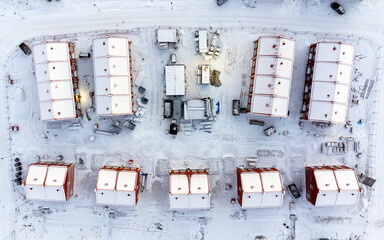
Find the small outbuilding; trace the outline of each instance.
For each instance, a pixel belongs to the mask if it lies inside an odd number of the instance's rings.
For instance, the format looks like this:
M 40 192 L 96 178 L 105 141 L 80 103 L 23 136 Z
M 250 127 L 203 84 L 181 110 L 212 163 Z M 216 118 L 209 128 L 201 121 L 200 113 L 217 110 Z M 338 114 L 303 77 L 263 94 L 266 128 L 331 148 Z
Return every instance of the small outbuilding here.
M 181 65 L 177 64 L 179 65 L 169 65 L 165 66 L 166 94 L 168 96 L 184 96 L 185 94 L 185 65 Z
M 67 42 L 43 42 L 33 46 L 33 56 L 39 103 L 40 116 L 40 120 L 45 121 L 72 119 L 76 118 L 81 115 L 79 98 L 78 81 L 76 70 L 76 62 L 73 58 L 74 54 L 74 48 L 72 44 Z
M 351 206 L 356 205 L 362 190 L 360 186 L 356 175 L 354 169 L 344 166 L 309 166 L 305 168 L 306 188 L 306 200 L 315 206 L 325 207 L 346 206 Z
M 95 190 L 96 194 L 96 203 L 102 205 L 130 206 L 136 206 L 138 199 L 139 185 L 140 169 L 138 168 L 119 167 L 109 166 L 103 166 L 99 171 Z
M 161 28 L 157 30 L 157 39 L 158 47 L 162 49 L 166 49 L 172 46 L 176 46 L 179 41 L 178 38 L 178 34 L 177 29 L 169 29 Z
M 115 115 L 124 115 L 133 114 L 132 74 L 132 64 L 130 42 L 128 38 L 119 36 L 108 36 L 104 37 L 93 39 L 93 55 L 94 75 L 95 91 L 96 113 L 99 115 L 106 115 L 110 116 Z
M 208 52 L 208 34 L 207 30 L 199 30 L 198 33 L 198 49 L 200 54 L 204 54 Z
M 175 210 L 179 210 L 210 209 L 210 195 L 208 171 L 206 170 L 172 170 L 170 173 L 170 190 L 169 194 L 170 200 L 170 209 Z
M 38 162 L 30 165 L 28 169 L 26 177 L 23 185 L 26 193 L 26 197 L 28 200 L 51 201 L 55 201 L 64 202 L 68 200 L 73 195 L 74 183 L 74 163 L 66 164 L 68 163 L 44 162 Z
M 195 121 L 204 120 L 209 120 L 213 118 L 212 107 L 212 100 L 209 98 L 206 98 L 202 99 L 198 99 L 188 100 L 183 102 L 183 116 L 184 120 L 193 120 L 191 121 L 197 120 Z
M 240 205 L 243 209 L 254 208 L 268 208 L 279 207 L 282 205 L 285 192 L 283 185 L 281 176 L 280 171 L 275 168 L 237 168 L 237 181 L 238 197 L 238 201 Z
M 303 105 L 301 118 L 306 120 L 331 123 L 345 123 L 347 117 L 353 67 L 354 57 L 354 46 L 348 43 L 342 42 L 319 42 L 310 46 L 307 69 L 303 101 Z
M 273 117 L 288 117 L 288 112 L 291 86 L 295 51 L 295 42 L 293 39 L 280 36 L 263 36 L 254 42 L 254 50 L 250 85 L 249 89 L 248 108 L 248 113 Z

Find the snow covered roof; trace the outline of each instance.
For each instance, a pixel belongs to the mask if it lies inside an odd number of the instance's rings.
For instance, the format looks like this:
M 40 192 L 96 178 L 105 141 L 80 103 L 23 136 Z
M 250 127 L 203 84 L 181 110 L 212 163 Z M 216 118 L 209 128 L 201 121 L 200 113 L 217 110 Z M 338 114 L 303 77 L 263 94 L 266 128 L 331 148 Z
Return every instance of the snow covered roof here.
M 259 38 L 258 47 L 258 55 L 261 56 L 261 55 L 266 56 L 275 56 L 283 58 L 291 59 L 293 60 L 294 59 L 295 49 L 295 41 L 292 39 L 279 36 L 263 36 Z
M 176 43 L 177 41 L 177 33 L 176 29 L 159 29 L 157 30 L 158 38 L 158 42 L 161 43 Z
M 30 165 L 28 169 L 28 170 L 25 182 L 26 185 L 43 185 L 45 180 L 48 168 L 48 166 L 46 165 Z
M 116 190 L 119 191 L 134 191 L 136 187 L 137 172 L 133 171 L 120 171 L 118 175 L 117 181 L 116 184 Z
M 354 170 L 350 168 L 342 166 L 326 166 L 322 168 L 316 167 L 313 174 L 314 174 L 316 185 L 319 191 L 317 195 L 316 202 L 315 206 L 332 206 L 349 205 L 353 205 L 357 202 L 359 195 L 360 191 L 360 187 Z
M 201 83 L 204 84 L 210 84 L 211 72 L 211 67 L 208 65 L 202 65 L 202 76 Z
M 69 61 L 69 52 L 68 43 L 64 42 L 48 42 L 44 43 L 40 43 L 33 46 L 34 60 L 35 64 L 41 63 L 52 62 L 65 62 Z
M 345 43 L 322 42 L 324 43 L 317 43 L 315 58 L 315 62 L 313 68 L 311 92 L 308 119 L 312 121 L 321 121 L 339 123 L 345 123 L 347 114 L 351 83 L 352 73 L 352 66 L 354 58 L 354 46 Z
M 188 175 L 180 174 L 174 174 L 170 175 L 170 193 L 173 194 L 189 194 L 189 184 Z
M 113 170 L 105 169 L 100 169 L 98 173 L 98 178 L 97 180 L 96 189 L 101 190 L 115 190 L 116 183 L 117 177 L 117 171 Z
M 250 96 L 251 99 L 248 113 L 266 115 L 276 117 L 287 117 L 288 113 L 290 93 L 293 69 L 295 49 L 295 40 L 283 37 L 265 36 L 260 38 L 255 43 L 255 47 L 257 51 L 254 57 L 256 57 L 256 63 L 253 67 L 252 74 Z
M 35 69 L 36 79 L 38 83 L 49 81 L 66 80 L 68 81 L 72 79 L 72 75 L 70 67 L 69 61 L 57 62 L 50 62 L 52 61 L 45 63 L 40 63 L 35 65 Z
M 69 169 L 65 166 L 50 166 L 48 169 L 46 177 L 45 184 L 47 186 L 63 186 L 65 183 L 66 178 L 68 170 Z
M 207 30 L 199 30 L 199 53 L 206 53 L 208 50 L 208 41 L 207 36 L 208 38 Z
M 238 177 L 240 178 L 241 186 L 238 186 L 241 192 L 240 201 L 242 208 L 256 208 L 273 207 L 277 207 L 281 206 L 283 200 L 284 190 L 282 186 L 282 181 L 281 176 L 279 171 L 275 169 L 261 169 L 238 169 Z
M 132 93 L 131 70 L 129 42 L 128 38 L 115 36 L 108 36 L 106 37 L 93 39 L 93 46 L 94 58 L 93 58 L 95 82 L 95 93 L 96 111 L 98 115 L 120 115 L 131 114 L 133 113 L 132 104 Z
M 73 192 L 67 194 L 68 189 L 72 189 L 73 183 L 73 179 L 69 179 L 71 183 L 70 184 L 66 184 L 69 177 L 69 169 L 72 169 L 72 178 L 73 176 L 73 166 L 70 168 L 72 164 L 41 163 L 40 163 L 34 163 L 29 166 L 24 184 L 24 188 L 26 193 L 26 197 L 29 199 L 47 201 L 66 201 L 71 195 L 72 197 Z
M 265 95 L 258 95 L 254 94 L 252 98 L 251 105 L 251 113 L 263 115 L 266 115 L 278 117 L 278 116 L 282 117 L 286 117 L 287 115 L 289 104 L 289 98 L 284 98 L 276 97 Z
M 209 183 L 208 174 L 192 174 L 190 180 L 190 193 L 193 194 L 208 194 L 209 192 Z
M 284 78 L 290 79 L 292 78 L 293 66 L 293 60 L 292 60 L 270 56 L 258 56 L 257 59 L 256 71 L 256 75 L 267 75 Z
M 354 55 L 354 46 L 348 43 L 342 42 L 319 42 L 321 43 L 317 43 L 317 46 L 316 61 L 323 62 L 337 62 L 341 64 L 353 65 Z
M 48 43 L 41 43 L 33 46 L 35 71 L 40 109 L 40 119 L 44 121 L 76 118 L 74 93 L 68 43 L 64 42 L 52 42 Z
M 208 209 L 210 206 L 210 196 L 209 183 L 208 172 L 205 170 L 178 170 L 170 172 L 170 209 Z
M 99 170 L 98 175 L 97 182 L 95 190 L 96 194 L 96 200 L 97 204 L 108 205 L 113 205 L 134 206 L 136 205 L 138 186 L 138 178 L 139 170 L 122 167 L 113 167 L 105 166 Z
M 128 56 L 129 48 L 129 42 L 127 38 L 125 37 L 114 36 L 112 37 L 107 37 L 97 38 L 93 39 L 93 50 L 94 50 L 93 54 L 94 58 L 105 57 L 126 57 Z
M 170 66 L 165 66 L 166 88 L 166 94 L 167 96 L 171 96 L 176 95 L 181 96 L 185 95 L 185 66 L 183 65 L 168 65 Z

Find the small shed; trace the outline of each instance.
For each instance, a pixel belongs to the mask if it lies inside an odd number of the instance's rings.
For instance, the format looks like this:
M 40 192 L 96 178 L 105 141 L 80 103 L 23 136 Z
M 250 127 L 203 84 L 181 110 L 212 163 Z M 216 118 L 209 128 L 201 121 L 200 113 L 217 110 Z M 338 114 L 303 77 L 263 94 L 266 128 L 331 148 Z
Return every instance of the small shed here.
M 169 47 L 171 45 L 176 45 L 178 42 L 178 33 L 176 29 L 161 29 L 161 28 L 157 30 L 157 39 L 158 45 L 159 47 L 164 49 Z
M 274 117 L 288 117 L 288 112 L 289 102 L 295 51 L 295 42 L 293 39 L 280 36 L 263 36 L 254 42 L 254 50 L 248 104 L 248 113 L 252 114 L 263 115 Z
M 80 104 L 78 101 L 78 80 L 76 76 L 76 62 L 72 57 L 74 54 L 74 49 L 71 43 L 63 42 L 43 42 L 33 46 L 33 56 L 39 103 L 40 115 L 40 120 L 45 121 L 60 120 L 77 118 L 80 114 Z
M 26 177 L 23 185 L 26 193 L 26 198 L 30 200 L 49 201 L 55 201 L 64 202 L 68 200 L 73 195 L 74 179 L 74 165 L 72 162 L 71 164 L 50 162 L 38 162 L 30 165 L 28 169 Z
M 360 186 L 356 175 L 354 169 L 344 166 L 309 166 L 305 168 L 306 186 L 306 200 L 315 206 L 325 207 L 346 206 L 351 206 L 356 205 L 362 190 Z
M 280 172 L 280 171 L 275 168 L 254 168 L 250 169 L 246 168 L 238 168 L 237 171 L 238 201 L 240 205 L 243 209 L 254 208 L 265 208 L 280 207 L 283 202 L 283 197 L 285 193 Z
M 333 123 L 345 123 L 347 117 L 353 67 L 354 55 L 354 46 L 348 43 L 342 42 L 319 42 L 310 46 L 304 93 L 303 102 L 302 114 L 301 118 L 306 120 Z
M 140 169 L 136 168 L 120 167 L 108 166 L 104 166 L 99 170 L 98 175 L 95 191 L 96 195 L 96 200 L 97 204 L 104 205 L 129 206 L 134 206 L 137 204 L 138 198 L 139 185 Z
M 128 38 L 119 36 L 107 36 L 105 37 L 93 39 L 93 55 L 94 73 L 95 91 L 96 113 L 99 115 L 122 115 L 133 114 L 132 74 L 131 51 L 130 44 L 131 44 Z
M 213 117 L 212 108 L 212 102 L 210 98 L 206 98 L 202 99 L 198 99 L 188 100 L 183 102 L 183 116 L 184 120 L 205 120 L 210 119 Z
M 169 65 L 165 66 L 166 89 L 166 95 L 169 96 L 184 96 L 185 94 L 185 65 Z
M 200 65 L 198 71 L 198 83 L 201 84 L 210 84 L 211 82 L 211 66 L 209 65 Z
M 174 210 L 201 209 L 210 209 L 210 194 L 209 185 L 208 170 L 172 170 L 170 173 L 170 190 L 169 194 L 170 200 L 170 209 Z

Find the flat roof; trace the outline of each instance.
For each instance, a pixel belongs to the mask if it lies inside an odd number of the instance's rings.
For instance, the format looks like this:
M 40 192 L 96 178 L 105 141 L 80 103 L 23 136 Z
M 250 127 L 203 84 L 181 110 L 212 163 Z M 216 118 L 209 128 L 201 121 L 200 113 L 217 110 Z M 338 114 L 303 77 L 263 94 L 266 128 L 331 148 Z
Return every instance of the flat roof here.
M 336 84 L 328 82 L 317 82 L 313 83 L 313 88 L 317 90 L 312 92 L 311 100 L 314 101 L 318 101 L 333 102 L 346 105 L 348 104 L 349 96 L 349 87 L 348 85 Z
M 170 96 L 174 95 L 178 95 L 180 96 L 185 95 L 185 66 L 183 65 L 167 65 L 166 67 L 165 65 L 166 89 L 166 95 Z
M 351 81 L 352 73 L 352 67 L 351 65 L 347 65 L 330 62 L 317 62 L 314 66 L 313 82 L 314 81 L 322 81 L 340 83 L 350 85 Z
M 337 169 L 339 170 L 335 170 L 334 172 L 338 186 L 340 190 L 359 190 L 360 188 L 358 181 L 358 180 L 354 171 L 355 170 L 349 169 Z
M 192 174 L 190 180 L 190 190 L 191 194 L 205 194 L 209 193 L 209 181 L 208 174 Z
M 51 82 L 43 82 L 37 85 L 38 91 L 39 101 L 47 101 L 54 100 L 67 99 L 72 100 L 74 97 L 73 87 L 70 81 L 55 81 Z
M 273 76 L 269 76 L 257 75 L 256 77 L 255 75 L 253 90 L 253 94 L 264 95 L 270 95 L 288 98 L 290 97 L 291 81 L 290 79 L 278 78 L 277 78 Z
M 158 42 L 161 43 L 176 43 L 177 41 L 177 33 L 176 29 L 159 29 L 157 30 L 158 38 Z
M 115 190 L 116 183 L 117 177 L 117 171 L 113 170 L 105 169 L 100 169 L 98 173 L 98 175 L 96 187 L 97 190 Z
M 35 64 L 35 69 L 36 81 L 39 83 L 49 81 L 66 80 L 70 81 L 72 80 L 72 76 L 71 69 L 69 61 L 65 62 L 52 62 Z
M 316 61 L 335 62 L 353 65 L 354 57 L 354 46 L 350 44 L 341 42 L 319 42 L 321 43 L 317 43 L 317 46 Z
M 207 30 L 199 30 L 199 53 L 206 53 L 208 50 L 208 35 Z
M 268 115 L 276 117 L 287 117 L 289 105 L 289 99 L 287 98 L 282 98 L 264 95 L 259 95 L 254 94 L 252 97 L 250 113 L 255 114 Z
M 52 62 L 65 61 L 63 62 L 69 61 L 69 50 L 68 43 L 66 42 L 43 42 L 45 43 L 40 43 L 33 46 L 33 56 L 35 64 L 41 63 Z
M 240 176 L 241 180 L 241 183 L 243 192 L 248 193 L 259 193 L 263 192 L 263 190 L 261 182 L 260 174 L 256 172 L 242 172 Z
M 129 46 L 129 42 L 128 38 L 115 36 L 114 37 L 98 38 L 93 39 L 93 46 L 94 56 L 93 60 L 95 79 L 94 77 L 95 87 L 95 91 L 96 113 L 99 115 L 124 115 L 133 113 L 132 104 L 131 72 Z
M 95 80 L 95 94 L 99 96 L 102 95 L 131 95 L 131 81 L 129 76 L 107 76 L 105 77 L 97 77 Z
M 29 166 L 28 171 L 26 177 L 26 182 L 25 180 L 26 185 L 42 185 L 44 184 L 47 173 L 48 167 L 47 165 L 39 165 L 33 164 Z
M 265 172 L 261 172 L 260 174 L 264 191 L 265 192 L 281 192 L 283 191 L 281 179 L 280 172 L 274 171 L 269 171 Z
M 173 194 L 189 194 L 189 183 L 188 176 L 185 174 L 171 174 L 170 177 L 170 193 Z
M 310 106 L 308 118 L 312 121 L 321 121 L 339 123 L 345 123 L 347 114 L 348 106 L 344 104 L 339 104 L 330 102 L 316 101 L 311 101 Z
M 293 66 L 293 60 L 286 59 L 268 56 L 258 56 L 257 59 L 256 71 L 256 75 L 271 75 L 277 77 L 285 78 L 290 79 L 292 78 Z
M 279 36 L 262 36 L 259 38 L 258 55 L 273 56 L 278 56 L 284 58 L 290 59 L 294 60 L 295 48 L 295 41 L 292 39 L 287 38 Z
M 132 104 L 132 97 L 128 95 L 109 95 L 101 96 L 101 95 L 96 98 L 96 113 L 99 115 L 118 115 L 131 114 L 133 113 Z
M 315 170 L 314 173 L 315 178 L 318 189 L 322 191 L 337 191 L 338 189 L 337 183 L 335 177 L 335 176 L 332 170 Z
M 125 37 L 115 36 L 107 36 L 109 37 L 97 38 L 93 39 L 93 56 L 94 58 L 111 56 L 116 57 L 126 57 L 128 56 L 129 48 L 129 39 Z
M 208 65 L 202 65 L 202 76 L 201 83 L 204 84 L 210 84 L 211 74 L 211 67 Z
M 138 173 L 135 171 L 129 171 L 123 170 L 118 172 L 116 187 L 116 190 L 119 191 L 134 191 L 136 187 L 137 183 L 137 177 Z
M 46 177 L 45 184 L 47 186 L 63 186 L 66 180 L 68 169 L 68 167 L 64 166 L 49 166 L 48 169 Z
M 69 119 L 76 118 L 76 115 L 74 101 L 73 99 L 62 99 L 60 100 L 48 101 L 40 102 L 40 120 L 46 121 L 51 120 Z

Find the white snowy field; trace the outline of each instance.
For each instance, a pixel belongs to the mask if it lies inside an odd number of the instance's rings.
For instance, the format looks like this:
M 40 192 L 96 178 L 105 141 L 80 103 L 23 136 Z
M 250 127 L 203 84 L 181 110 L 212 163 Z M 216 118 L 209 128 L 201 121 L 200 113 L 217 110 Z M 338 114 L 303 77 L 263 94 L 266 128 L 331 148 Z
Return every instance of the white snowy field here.
M 1 116 L 4 121 L 1 130 L 0 193 L 1 239 L 120 239 L 128 237 L 144 237 L 148 239 L 254 239 L 256 235 L 264 235 L 269 239 L 288 239 L 292 231 L 283 225 L 290 226 L 289 213 L 297 214 L 296 239 L 380 239 L 384 232 L 383 203 L 383 151 L 381 147 L 384 131 L 382 120 L 384 98 L 380 95 L 382 59 L 383 27 L 381 14 L 383 7 L 379 1 L 349 1 L 344 4 L 348 11 L 346 15 L 339 16 L 329 8 L 330 1 L 242 1 L 230 0 L 220 8 L 212 1 L 100 1 L 63 1 L 59 2 L 31 1 L 26 6 L 24 2 L 8 1 L 0 3 L 0 28 L 2 88 Z M 82 128 L 73 130 L 53 129 L 51 125 L 39 121 L 37 100 L 32 58 L 24 55 L 17 47 L 20 42 L 35 43 L 42 40 L 58 39 L 72 41 L 76 44 L 76 52 L 90 52 L 91 38 L 107 34 L 117 34 L 127 36 L 132 40 L 134 85 L 143 85 L 147 90 L 146 96 L 150 100 L 142 121 L 133 132 L 126 130 L 116 136 L 97 136 L 95 143 L 89 141 L 95 122 L 102 128 L 108 128 L 113 122 L 90 114 L 92 120 L 81 119 Z M 366 79 L 376 80 L 370 99 L 360 99 L 360 105 L 350 105 L 348 118 L 353 124 L 353 134 L 342 126 L 322 129 L 305 122 L 303 129 L 298 125 L 301 105 L 308 48 L 311 43 L 324 40 L 343 40 L 356 45 L 355 76 L 361 75 L 351 86 L 360 90 Z M 272 34 L 296 38 L 296 55 L 290 105 L 290 116 L 286 119 L 254 117 L 276 127 L 277 133 L 270 137 L 263 136 L 262 127 L 248 125 L 249 116 L 231 116 L 232 99 L 237 99 L 246 94 L 251 69 L 252 43 L 258 36 Z M 187 64 L 187 98 L 208 96 L 220 102 L 220 112 L 211 134 L 194 131 L 189 137 L 181 131 L 175 138 L 166 133 L 170 123 L 162 117 L 162 100 L 165 96 L 163 70 L 171 53 L 175 53 L 180 63 Z M 242 211 L 238 205 L 229 203 L 236 195 L 235 190 L 225 191 L 226 182 L 236 186 L 235 167 L 245 164 L 244 158 L 257 156 L 257 151 L 262 149 L 278 151 L 282 156 L 259 157 L 259 166 L 275 166 L 282 171 L 285 186 L 294 182 L 302 191 L 302 197 L 295 201 L 287 189 L 282 208 Z M 304 200 L 304 166 L 317 163 L 322 164 L 330 163 L 345 164 L 355 168 L 357 173 L 364 173 L 377 179 L 373 189 L 365 188 L 358 206 L 350 208 L 314 208 Z M 75 162 L 80 157 L 85 160 L 85 167 L 76 169 L 75 197 L 66 203 L 49 203 L 25 201 L 23 189 L 12 182 L 14 175 L 12 159 L 19 157 L 23 164 L 23 178 L 28 164 L 35 161 L 41 153 L 53 157 L 62 154 L 67 162 Z M 138 205 L 134 209 L 96 206 L 94 191 L 97 169 L 106 164 L 126 164 L 128 159 L 134 159 L 144 172 L 151 173 L 151 190 L 140 193 Z M 174 212 L 169 210 L 168 193 L 168 178 L 163 176 L 165 167 L 202 167 L 210 169 L 211 195 L 212 208 L 208 211 Z M 194 31 L 201 27 L 221 30 L 220 40 L 223 51 L 219 58 L 210 62 L 213 68 L 221 71 L 222 87 L 196 85 L 195 69 L 204 59 L 195 53 Z M 363 158 L 357 158 L 352 145 L 349 154 L 330 156 L 320 153 L 320 143 L 328 141 L 339 141 L 339 136 L 354 136 L 361 144 Z M 155 30 L 160 26 L 173 26 L 181 31 L 181 47 L 177 50 L 159 50 L 155 45 Z M 82 107 L 88 107 L 88 91 L 93 91 L 92 59 L 78 59 Z M 9 132 L 9 125 L 20 125 L 20 132 Z M 15 81 L 15 85 L 8 85 L 8 74 Z M 296 204 L 296 210 L 289 210 L 290 201 Z M 364 125 L 357 124 L 358 119 L 365 119 Z M 115 218 L 110 218 L 110 211 L 116 214 Z M 45 214 L 43 208 L 53 211 Z M 282 135 L 286 129 L 289 135 Z

